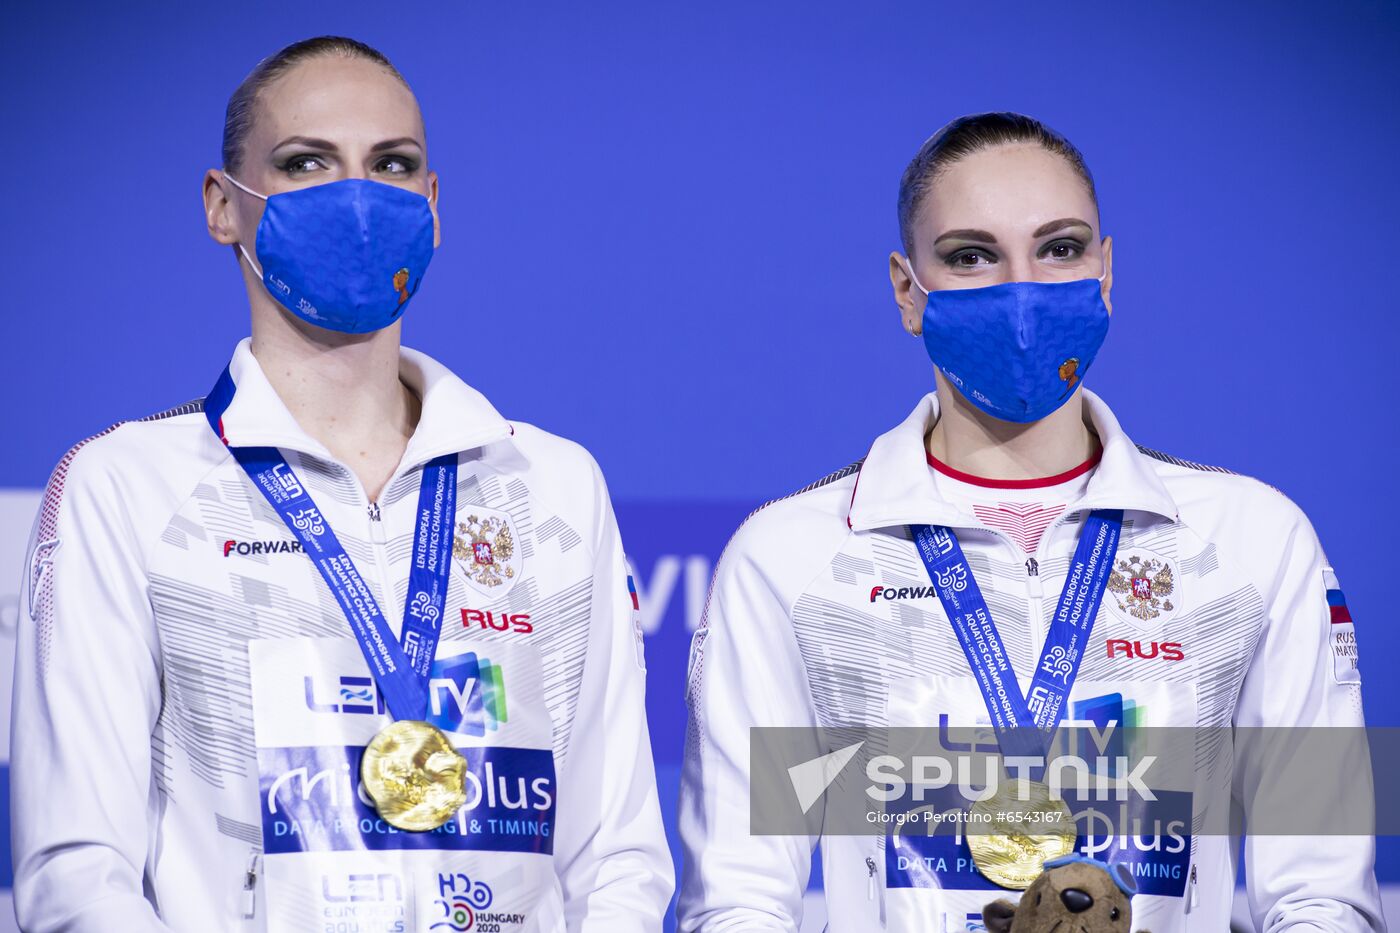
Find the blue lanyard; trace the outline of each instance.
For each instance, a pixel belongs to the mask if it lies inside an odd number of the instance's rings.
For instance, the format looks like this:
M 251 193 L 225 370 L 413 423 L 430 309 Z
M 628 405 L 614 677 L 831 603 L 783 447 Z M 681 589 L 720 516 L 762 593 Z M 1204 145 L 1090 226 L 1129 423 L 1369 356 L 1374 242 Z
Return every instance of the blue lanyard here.
M 442 455 L 424 466 L 419 492 L 418 511 L 401 637 L 398 641 L 371 591 L 295 472 L 276 447 L 228 447 L 230 452 L 298 540 L 337 599 L 394 719 L 422 720 L 426 712 L 429 677 L 442 622 L 451 563 L 456 489 L 457 454 Z M 205 414 L 216 435 L 222 438 L 221 418 L 234 397 L 235 385 L 227 367 L 205 401 Z
M 995 623 L 954 532 L 946 526 L 910 525 L 915 544 L 981 691 L 1004 756 L 1043 757 L 1063 714 L 1065 702 L 1076 677 L 1111 571 L 1123 520 L 1123 510 L 1094 510 L 1085 521 L 1028 695 L 1023 693 Z

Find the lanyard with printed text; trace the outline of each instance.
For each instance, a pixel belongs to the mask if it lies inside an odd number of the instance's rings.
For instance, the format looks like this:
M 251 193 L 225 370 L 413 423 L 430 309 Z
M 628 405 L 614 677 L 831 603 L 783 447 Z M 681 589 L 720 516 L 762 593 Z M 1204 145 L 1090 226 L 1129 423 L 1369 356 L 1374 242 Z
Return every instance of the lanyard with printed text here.
M 1042 757 L 1061 719 L 1066 699 L 1074 683 L 1112 567 L 1122 526 L 1123 510 L 1094 510 L 1085 521 L 1028 695 L 1023 693 L 992 616 L 953 530 L 944 526 L 910 525 L 916 547 L 977 681 L 1004 755 Z
M 401 638 L 397 641 L 371 590 L 290 465 L 276 447 L 227 447 L 231 454 L 298 540 L 331 590 L 346 617 L 389 710 L 396 720 L 421 720 L 426 712 L 428 681 L 440 631 L 449 576 L 455 516 L 457 456 L 449 453 L 425 464 L 420 483 L 417 517 Z M 222 439 L 221 418 L 234 397 L 235 385 L 227 368 L 205 401 L 204 411 L 212 429 Z

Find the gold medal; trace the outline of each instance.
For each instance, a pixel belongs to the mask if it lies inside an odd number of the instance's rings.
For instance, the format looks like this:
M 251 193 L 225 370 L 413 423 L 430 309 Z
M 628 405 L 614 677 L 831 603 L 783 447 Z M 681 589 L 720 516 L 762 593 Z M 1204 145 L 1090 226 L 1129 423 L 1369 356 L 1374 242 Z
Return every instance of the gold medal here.
M 453 747 L 445 733 L 427 722 L 401 719 L 380 731 L 365 749 L 361 766 L 361 779 L 379 814 L 390 824 L 401 829 L 420 832 L 434 829 L 446 823 L 466 801 L 465 782 L 466 761 Z
M 1065 802 L 1051 797 L 1048 786 L 1040 782 L 1002 779 L 994 796 L 975 802 L 971 808 L 966 840 L 975 865 L 985 877 L 1002 887 L 1019 890 L 1026 889 L 1039 875 L 1046 860 L 1069 854 L 1073 851 L 1077 833 L 1072 813 Z

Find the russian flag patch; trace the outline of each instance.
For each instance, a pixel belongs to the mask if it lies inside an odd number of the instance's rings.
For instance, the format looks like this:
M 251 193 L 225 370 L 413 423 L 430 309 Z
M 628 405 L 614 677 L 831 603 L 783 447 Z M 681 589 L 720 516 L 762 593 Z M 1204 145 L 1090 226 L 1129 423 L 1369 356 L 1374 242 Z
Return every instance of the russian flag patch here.
M 1353 620 L 1334 571 L 1330 568 L 1324 568 L 1325 597 L 1329 613 L 1330 642 L 1333 655 L 1333 668 L 1334 680 L 1339 684 L 1357 684 L 1361 682 L 1358 663 L 1358 653 Z
M 639 596 L 633 576 L 629 571 L 626 581 L 631 603 L 631 619 L 635 641 L 636 657 L 636 663 L 642 670 L 646 669 L 644 646 L 644 635 L 640 605 Z
M 1349 623 L 1353 621 L 1346 603 L 1343 591 L 1339 589 L 1329 589 L 1325 592 L 1330 612 L 1330 621 L 1334 624 Z

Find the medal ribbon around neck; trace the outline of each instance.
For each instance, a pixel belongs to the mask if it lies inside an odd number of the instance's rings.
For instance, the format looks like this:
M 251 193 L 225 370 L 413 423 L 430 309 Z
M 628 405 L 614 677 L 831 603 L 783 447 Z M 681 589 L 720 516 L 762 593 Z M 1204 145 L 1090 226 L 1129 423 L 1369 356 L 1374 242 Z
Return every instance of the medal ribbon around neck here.
M 1044 757 L 1062 717 L 1066 700 L 1075 680 L 1111 571 L 1121 531 L 1123 512 L 1119 510 L 1094 510 L 1084 522 L 1054 617 L 1050 625 L 1028 695 L 1023 693 L 983 594 L 977 584 L 954 532 L 946 526 L 909 525 L 918 551 L 979 686 L 1004 757 Z
M 455 516 L 457 454 L 440 456 L 424 465 L 419 491 L 418 514 L 401 636 L 397 640 L 373 593 L 303 485 L 277 447 L 228 447 L 229 451 L 303 547 L 335 597 L 395 720 L 423 720 L 427 710 L 428 682 L 440 632 L 451 564 L 452 532 Z M 237 389 L 227 367 L 205 401 L 204 410 L 214 434 L 223 440 L 221 420 Z

